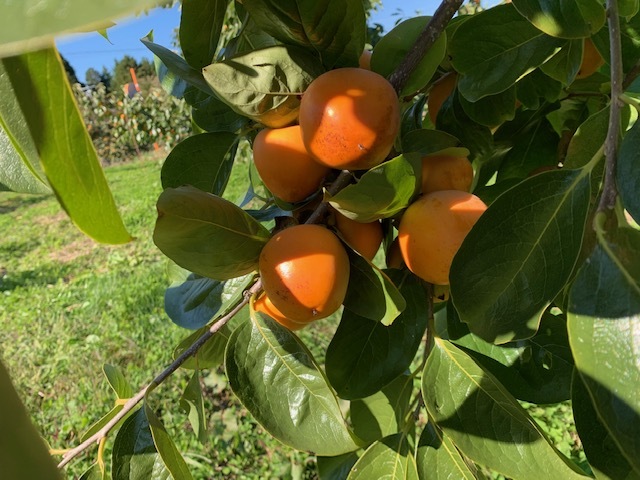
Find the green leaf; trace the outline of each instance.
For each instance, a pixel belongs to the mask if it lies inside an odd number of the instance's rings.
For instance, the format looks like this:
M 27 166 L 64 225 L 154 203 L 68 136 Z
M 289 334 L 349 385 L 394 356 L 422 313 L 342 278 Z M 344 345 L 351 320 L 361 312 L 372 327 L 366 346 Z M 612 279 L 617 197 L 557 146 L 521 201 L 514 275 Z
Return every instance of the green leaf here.
M 402 137 L 402 149 L 404 153 L 418 153 L 422 156 L 437 154 L 456 156 L 469 156 L 469 150 L 461 146 L 460 141 L 455 137 L 443 131 L 427 129 L 416 129 L 408 133 Z
M 108 480 L 107 472 L 102 470 L 100 464 L 94 463 L 91 467 L 84 472 L 79 478 L 79 480 Z
M 390 31 L 384 35 L 374 48 L 371 60 L 371 69 L 376 72 L 386 77 L 393 73 L 402 60 L 412 47 L 427 24 L 432 18 L 428 16 L 418 16 L 403 21 L 397 25 Z M 445 56 L 447 43 L 446 34 L 442 33 L 411 73 L 405 85 L 400 93 L 400 96 L 409 96 L 422 89 L 426 86 Z
M 199 379 L 199 371 L 196 369 L 184 390 L 180 399 L 180 407 L 187 413 L 189 421 L 193 430 L 202 444 L 206 443 L 208 438 L 207 433 L 206 418 L 204 408 L 204 401 Z
M 151 35 L 141 39 L 141 42 L 152 52 L 171 74 L 167 79 L 161 78 L 161 81 L 166 90 L 173 94 L 175 87 L 170 84 L 179 80 L 198 89 L 207 94 L 211 95 L 212 91 L 203 76 L 201 70 L 192 67 L 181 57 L 167 48 L 153 42 Z M 184 91 L 187 85 L 182 85 L 177 89 Z M 174 96 L 183 96 L 179 94 Z
M 488 9 L 472 17 L 461 24 L 450 41 L 449 49 L 453 66 L 461 75 L 458 82 L 458 90 L 468 100 L 474 102 L 486 96 L 502 92 L 510 87 L 525 75 L 546 61 L 561 43 L 558 39 L 548 36 L 536 28 L 517 12 L 513 5 L 507 4 Z
M 586 165 L 593 157 L 603 145 L 607 135 L 609 119 L 609 106 L 592 115 L 578 127 L 570 142 L 564 162 L 565 168 L 580 168 Z
M 320 480 L 344 480 L 353 466 L 359 458 L 357 452 L 351 452 L 340 456 L 328 457 L 317 456 L 317 467 Z
M 602 240 L 580 270 L 570 291 L 568 324 L 569 338 L 576 365 L 590 394 L 599 417 L 610 432 L 611 436 L 634 469 L 640 473 L 640 398 L 637 393 L 640 383 L 640 255 L 640 232 L 625 227 L 615 232 L 607 240 Z
M 133 395 L 133 390 L 130 384 L 118 367 L 108 364 L 104 364 L 102 368 L 105 376 L 110 386 L 116 395 L 118 399 L 130 399 Z
M 538 480 L 542 478 L 573 479 L 588 478 L 578 473 L 578 468 L 555 449 L 535 422 L 531 419 L 513 396 L 490 374 L 484 370 L 470 357 L 447 341 L 436 338 L 434 348 L 427 360 L 422 381 L 422 391 L 428 413 L 461 452 L 475 462 L 488 467 L 508 477 L 524 480 Z
M 505 122 L 513 119 L 515 114 L 516 98 L 516 88 L 514 84 L 513 86 L 504 91 L 494 95 L 487 96 L 475 102 L 471 102 L 467 100 L 462 96 L 458 97 L 460 104 L 470 119 L 482 125 L 493 128 Z
M 163 191 L 157 202 L 158 216 L 153 237 L 155 243 L 162 252 L 182 267 L 199 275 L 221 280 L 226 280 L 250 273 L 256 269 L 259 255 L 262 248 L 268 240 L 269 232 L 260 224 L 233 203 L 216 196 L 191 187 L 186 186 L 174 189 L 170 188 Z
M 349 218 L 365 223 L 374 221 L 379 219 L 392 217 L 399 213 L 409 205 L 419 188 L 421 165 L 419 155 L 399 155 L 398 156 L 367 171 L 356 184 L 349 185 L 333 196 L 325 195 L 325 199 L 337 210 Z
M 620 20 L 620 37 L 622 52 L 623 71 L 628 72 L 640 59 L 640 16 L 636 15 L 626 20 L 622 18 Z M 591 37 L 595 45 L 607 64 L 611 64 L 611 55 L 609 45 L 609 30 L 607 24 Z M 602 79 L 608 81 L 607 76 Z M 594 75 L 588 78 L 594 77 Z
M 208 132 L 236 132 L 245 126 L 248 121 L 247 118 L 239 115 L 228 106 L 213 95 L 209 95 L 193 87 L 188 87 L 184 93 L 185 101 L 192 106 L 192 119 L 195 124 L 202 129 Z
M 462 244 L 453 261 L 450 274 L 452 299 L 462 321 L 468 323 L 471 331 L 486 341 L 498 344 L 531 337 L 538 328 L 541 314 L 567 283 L 575 265 L 581 248 L 590 197 L 589 168 L 579 170 L 562 170 L 547 172 L 526 179 L 497 198 L 480 218 Z
M 401 375 L 381 390 L 368 397 L 352 401 L 350 407 L 350 416 L 355 435 L 368 442 L 373 442 L 400 431 L 404 428 L 405 418 L 408 412 L 413 386 L 413 377 L 406 375 Z
M 562 38 L 577 39 L 590 36 L 604 26 L 606 18 L 605 10 L 601 2 L 597 0 L 571 0 L 559 2 L 555 0 L 513 0 L 513 4 L 521 15 L 525 17 L 536 27 L 549 35 Z
M 516 85 L 517 89 L 517 97 L 524 107 L 529 109 L 536 110 L 540 109 L 544 106 L 544 102 L 555 102 L 560 96 L 563 91 L 562 83 L 553 79 L 545 74 L 539 69 L 535 70 L 518 81 Z
M 211 65 L 203 69 L 204 77 L 219 98 L 238 113 L 270 127 L 277 128 L 285 126 L 296 120 L 300 103 L 299 99 L 313 79 L 324 72 L 317 59 L 306 51 L 293 46 L 275 46 L 253 51 Z
M 223 364 L 225 349 L 232 332 L 239 326 L 249 320 L 249 308 L 245 307 L 220 329 L 199 349 L 197 353 L 186 360 L 181 366 L 181 368 L 188 369 L 208 369 L 217 367 Z M 210 328 L 209 324 L 195 331 L 176 346 L 173 353 L 173 358 L 176 359 Z
M 324 66 L 328 69 L 335 67 L 358 66 L 358 59 L 364 48 L 366 28 L 364 7 L 361 0 L 244 0 L 243 5 L 258 27 L 265 32 L 286 44 L 298 45 L 314 51 L 321 59 Z
M 163 188 L 175 188 L 185 185 L 191 185 L 203 191 L 222 196 L 229 179 L 237 146 L 237 136 L 231 133 L 221 132 L 198 134 L 187 138 L 175 146 L 169 154 L 162 167 L 161 178 Z
M 113 418 L 122 410 L 123 404 L 120 403 L 115 406 L 106 414 L 88 428 L 83 432 L 80 438 L 81 442 L 85 441 L 91 437 L 100 430 Z M 114 431 L 120 427 L 123 423 L 134 411 L 132 411 L 125 415 L 125 417 L 118 422 L 114 428 Z
M 224 56 L 227 58 L 233 57 L 259 49 L 280 45 L 281 43 L 258 26 L 251 16 L 247 16 L 242 24 L 240 31 L 237 36 L 231 39 L 224 48 Z
M 173 322 L 184 328 L 197 329 L 205 325 L 215 316 L 240 300 L 244 291 L 251 283 L 254 277 L 249 274 L 222 282 L 190 273 L 184 281 L 175 282 L 166 290 L 164 304 L 166 313 Z
M 99 27 L 107 27 L 113 24 L 108 19 L 123 17 L 134 12 L 152 7 L 158 4 L 158 0 L 114 0 L 97 5 L 83 0 L 46 0 L 35 4 L 27 2 L 8 2 L 3 5 L 3 14 L 0 20 L 0 56 L 12 55 L 49 46 L 55 37 L 65 33 L 86 31 L 89 26 L 93 30 Z
M 14 147 L 33 172 L 39 171 L 34 165 L 40 164 L 61 205 L 78 228 L 97 241 L 107 243 L 125 243 L 131 240 L 119 215 L 92 143 L 76 104 L 59 55 L 53 47 L 19 56 L 3 58 L 0 62 L 0 84 L 4 93 L 0 102 L 0 125 L 11 139 Z
M 538 404 L 552 404 L 570 399 L 571 382 L 574 369 L 566 328 L 566 320 L 563 315 L 555 315 L 548 310 L 543 314 L 538 333 L 529 339 L 497 345 L 486 342 L 470 332 L 466 324 L 461 323 L 454 308 L 447 306 L 446 338 L 465 350 L 479 365 L 497 378 L 516 398 Z
M 144 409 L 140 408 L 125 421 L 117 433 L 113 446 L 112 461 L 112 480 L 129 480 L 133 479 L 140 480 L 167 480 L 172 477 L 163 463 L 155 447 L 149 424 Z
M 182 0 L 179 34 L 179 42 L 181 50 L 187 63 L 196 69 L 200 69 L 214 62 L 218 43 L 223 25 L 228 4 L 228 0 Z
M 581 66 L 583 51 L 583 40 L 570 40 L 552 57 L 545 63 L 540 68 L 545 74 L 565 85 L 570 85 L 574 80 Z
M 318 455 L 330 456 L 339 455 L 356 450 L 359 445 L 345 424 L 339 405 L 320 368 L 307 348 L 294 334 L 266 316 L 257 313 L 253 320 L 237 328 L 231 336 L 226 352 L 226 370 L 232 390 L 257 421 L 273 436 L 285 444 L 299 450 L 313 451 Z
M 389 326 L 407 306 L 405 300 L 397 288 L 385 273 L 376 266 L 353 251 L 348 250 L 350 261 L 350 272 L 348 288 L 343 304 L 345 308 L 358 315 Z
M 376 478 L 380 479 L 382 478 L 392 480 L 418 480 L 418 473 L 415 459 L 412 454 L 405 435 L 400 433 L 386 437 L 372 444 L 358 460 L 349 473 L 347 480 L 368 480 Z
M 575 375 L 572 387 L 572 406 L 575 425 L 590 466 L 598 479 L 614 480 L 618 479 L 635 480 L 640 479 L 640 474 L 634 472 L 628 461 L 622 454 L 605 426 L 600 419 L 592 403 L 587 389 L 579 375 Z
M 402 112 L 400 132 L 403 139 L 410 131 L 422 129 L 423 125 L 423 115 L 425 106 L 428 98 L 423 94 L 413 98 L 413 103 Z
M 417 351 L 427 323 L 427 297 L 421 282 L 417 277 L 398 271 L 388 270 L 388 276 L 399 286 L 400 292 L 406 300 L 407 306 L 389 327 L 355 314 L 345 309 L 339 326 L 327 349 L 325 369 L 330 382 L 340 397 L 347 399 L 355 399 L 367 397 L 382 389 L 408 368 Z
M 619 15 L 626 17 L 632 17 L 637 14 L 640 7 L 640 0 L 619 0 L 618 3 Z
M 616 181 L 623 204 L 626 209 L 636 222 L 640 222 L 640 199 L 638 193 L 640 190 L 640 176 L 637 174 L 640 170 L 640 125 L 637 121 L 632 128 L 625 135 L 620 146 L 618 157 Z
M 57 479 L 61 478 L 55 463 L 49 453 L 45 444 L 31 421 L 28 413 L 15 390 L 10 378 L 3 364 L 0 362 L 0 408 L 3 413 L 0 417 L 0 465 L 2 465 L 2 477 L 9 479 Z
M 460 455 L 452 441 L 436 426 L 432 422 L 428 422 L 421 434 L 417 448 L 416 458 L 418 473 L 420 480 L 446 480 L 450 479 L 475 480 L 475 477 Z
M 4 123 L 5 119 L 0 117 L 0 191 L 12 191 L 20 193 L 29 193 L 34 194 L 51 192 L 44 178 L 44 174 L 40 171 L 36 173 L 32 168 L 39 168 L 39 164 L 30 164 L 29 157 L 37 160 L 37 153 L 31 156 L 23 153 L 24 157 L 20 154 L 20 147 L 13 143 L 17 139 L 12 139 L 7 133 L 2 126 Z M 28 133 L 28 129 L 20 128 L 17 133 Z M 0 78 L 0 84 L 4 83 Z

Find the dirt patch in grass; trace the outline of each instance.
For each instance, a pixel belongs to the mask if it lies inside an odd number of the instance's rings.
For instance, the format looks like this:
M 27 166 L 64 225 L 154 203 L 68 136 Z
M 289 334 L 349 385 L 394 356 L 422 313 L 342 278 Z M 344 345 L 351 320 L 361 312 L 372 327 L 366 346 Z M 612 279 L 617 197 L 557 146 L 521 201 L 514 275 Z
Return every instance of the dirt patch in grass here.
M 80 257 L 87 255 L 92 252 L 95 247 L 95 242 L 87 237 L 82 237 L 59 249 L 49 253 L 49 259 L 62 263 L 69 263 Z

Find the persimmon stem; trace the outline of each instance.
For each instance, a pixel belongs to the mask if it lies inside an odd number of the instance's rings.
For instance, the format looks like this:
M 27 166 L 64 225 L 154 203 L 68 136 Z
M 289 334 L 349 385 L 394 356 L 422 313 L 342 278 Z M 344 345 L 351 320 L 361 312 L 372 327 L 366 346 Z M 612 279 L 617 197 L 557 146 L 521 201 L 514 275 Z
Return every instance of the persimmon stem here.
M 607 0 L 607 10 L 611 59 L 611 103 L 608 130 L 605 145 L 605 166 L 604 179 L 601 197 L 596 212 L 607 212 L 614 209 L 618 193 L 615 177 L 616 173 L 620 131 L 622 102 L 623 84 L 624 79 L 623 74 L 619 18 L 617 0 Z
M 443 0 L 440 4 L 412 47 L 389 77 L 390 82 L 399 95 L 406 84 L 411 74 L 417 67 L 421 60 L 438 39 L 443 32 L 450 21 L 462 5 L 463 0 Z

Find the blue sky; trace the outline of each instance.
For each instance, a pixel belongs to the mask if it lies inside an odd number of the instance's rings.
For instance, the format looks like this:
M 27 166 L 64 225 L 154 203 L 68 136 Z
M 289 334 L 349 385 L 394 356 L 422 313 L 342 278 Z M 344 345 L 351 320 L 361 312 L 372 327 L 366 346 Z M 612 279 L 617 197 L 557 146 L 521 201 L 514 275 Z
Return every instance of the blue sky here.
M 109 42 L 97 32 L 60 37 L 57 41 L 58 49 L 74 68 L 79 79 L 84 82 L 85 73 L 88 68 L 92 67 L 99 71 L 105 66 L 111 71 L 115 61 L 127 54 L 139 60 L 145 57 L 151 60 L 152 56 L 139 40 L 153 29 L 155 42 L 170 48 L 174 29 L 179 25 L 180 13 L 178 4 L 170 9 L 157 8 L 138 17 L 131 17 L 115 21 L 116 25 L 108 30 Z M 412 16 L 417 12 L 424 14 L 432 14 L 439 2 L 435 0 L 383 0 L 383 5 L 371 16 L 371 22 L 383 24 L 385 32 L 390 30 L 399 18 Z

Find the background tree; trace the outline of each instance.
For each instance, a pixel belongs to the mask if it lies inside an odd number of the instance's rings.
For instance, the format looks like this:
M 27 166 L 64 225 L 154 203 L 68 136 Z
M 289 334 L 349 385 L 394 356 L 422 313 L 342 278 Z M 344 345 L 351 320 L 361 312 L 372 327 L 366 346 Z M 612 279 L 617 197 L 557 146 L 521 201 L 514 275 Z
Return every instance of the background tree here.
M 76 73 L 74 69 L 68 61 L 62 56 L 61 55 L 62 62 L 66 73 L 70 83 L 73 84 L 77 83 L 81 83 L 78 79 Z
M 137 60 L 131 56 L 126 55 L 120 59 L 115 61 L 113 71 L 112 78 L 111 82 L 114 88 L 118 88 L 132 81 L 130 72 L 130 68 L 134 68 L 136 71 L 139 65 Z
M 88 86 L 96 86 L 100 83 L 102 82 L 102 78 L 101 74 L 97 70 L 92 67 L 89 67 L 85 73 L 85 81 Z

